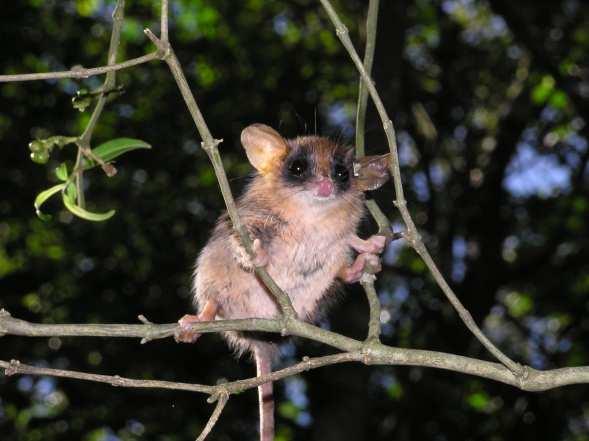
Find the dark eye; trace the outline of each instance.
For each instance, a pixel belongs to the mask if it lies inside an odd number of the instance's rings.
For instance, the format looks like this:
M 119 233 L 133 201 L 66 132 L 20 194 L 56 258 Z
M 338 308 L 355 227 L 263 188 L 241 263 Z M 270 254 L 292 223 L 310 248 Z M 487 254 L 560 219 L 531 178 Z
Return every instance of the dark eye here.
M 289 173 L 294 176 L 296 177 L 300 177 L 304 175 L 307 171 L 308 169 L 308 162 L 304 159 L 297 159 L 292 162 L 288 168 Z
M 336 164 L 333 171 L 333 179 L 340 183 L 346 183 L 349 179 L 349 172 L 347 168 L 343 165 L 341 164 Z

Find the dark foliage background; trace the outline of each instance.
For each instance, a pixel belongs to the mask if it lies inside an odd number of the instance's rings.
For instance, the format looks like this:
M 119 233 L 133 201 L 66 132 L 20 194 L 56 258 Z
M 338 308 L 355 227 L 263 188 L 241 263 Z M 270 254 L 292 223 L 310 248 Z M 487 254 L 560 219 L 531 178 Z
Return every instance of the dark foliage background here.
M 589 9 L 583 0 L 416 0 L 381 1 L 374 78 L 398 130 L 407 199 L 431 250 L 461 299 L 500 347 L 516 359 L 540 369 L 589 364 L 589 168 L 589 67 Z M 45 167 L 30 162 L 27 142 L 54 134 L 79 135 L 90 115 L 71 108 L 71 97 L 80 87 L 97 88 L 103 79 L 0 84 L 0 305 L 19 318 L 41 322 L 134 322 L 141 312 L 154 322 L 173 322 L 190 309 L 190 274 L 193 263 L 223 205 L 214 176 L 195 130 L 166 65 L 155 62 L 119 74 L 126 93 L 106 108 L 95 135 L 96 144 L 121 135 L 145 139 L 154 149 L 130 153 L 118 160 L 119 175 L 109 180 L 97 169 L 88 178 L 88 200 L 94 209 L 117 208 L 117 216 L 99 225 L 74 218 L 55 201 L 46 206 L 55 218 L 47 224 L 36 218 L 31 204 L 36 194 L 56 181 L 51 166 L 74 157 L 73 150 L 63 149 Z M 172 0 L 171 37 L 214 136 L 224 139 L 221 150 L 234 190 L 239 191 L 251 170 L 237 142 L 241 128 L 254 121 L 271 124 L 287 136 L 318 131 L 352 142 L 357 75 L 317 2 L 306 0 L 280 1 Z M 452 373 L 414 368 L 383 368 L 346 365 L 314 371 L 278 384 L 278 440 L 589 440 L 589 409 L 587 386 L 568 387 L 540 394 L 525 393 L 504 385 Z M 212 409 L 201 396 L 178 392 L 116 389 L 103 385 L 25 376 L 0 379 L 0 439 L 42 441 L 189 440 L 195 438 Z M 134 340 L 0 338 L 1 358 L 106 374 L 208 383 L 254 375 L 248 360 L 236 361 L 218 336 L 208 335 L 192 347 L 161 340 L 143 346 Z M 1 73 L 35 72 L 105 64 L 113 2 L 105 0 L 27 0 L 2 6 Z M 431 349 L 488 358 L 444 300 L 416 255 L 396 246 L 387 252 L 385 268 L 378 282 L 384 309 L 382 319 L 386 344 Z M 129 0 L 119 60 L 152 50 L 141 29 L 157 27 L 159 2 Z M 232 399 L 211 439 L 256 439 L 256 394 L 252 391 Z M 361 339 L 366 333 L 367 307 L 360 288 L 353 286 L 324 325 Z M 366 2 L 342 0 L 335 5 L 343 13 L 357 47 L 363 47 Z M 374 110 L 369 108 L 367 140 L 370 152 L 385 152 L 385 140 Z M 327 353 L 328 349 L 304 341 L 285 346 L 284 364 L 299 356 Z M 398 221 L 390 186 L 377 194 L 391 218 Z

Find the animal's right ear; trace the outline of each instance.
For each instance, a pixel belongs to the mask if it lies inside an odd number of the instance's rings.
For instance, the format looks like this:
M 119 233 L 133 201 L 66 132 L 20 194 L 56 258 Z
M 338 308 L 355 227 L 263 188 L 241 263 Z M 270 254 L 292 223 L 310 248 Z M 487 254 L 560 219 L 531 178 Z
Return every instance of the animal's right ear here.
M 283 159 L 288 152 L 289 147 L 284 138 L 274 129 L 264 124 L 252 124 L 241 131 L 241 142 L 246 151 L 247 156 L 249 161 L 261 174 L 265 174 L 279 168 Z

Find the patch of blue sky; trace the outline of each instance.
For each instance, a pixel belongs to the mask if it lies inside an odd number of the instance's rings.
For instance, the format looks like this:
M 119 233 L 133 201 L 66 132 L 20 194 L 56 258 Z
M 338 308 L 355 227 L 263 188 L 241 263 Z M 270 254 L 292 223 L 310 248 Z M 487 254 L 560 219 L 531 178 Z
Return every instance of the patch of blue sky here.
M 508 166 L 506 173 L 506 177 L 503 183 L 505 189 L 513 195 L 517 197 L 528 197 L 532 196 L 549 197 L 560 192 L 565 192 L 570 188 L 571 176 L 571 171 L 570 167 L 560 164 L 555 154 L 539 154 L 529 143 L 523 142 L 518 146 L 516 154 Z

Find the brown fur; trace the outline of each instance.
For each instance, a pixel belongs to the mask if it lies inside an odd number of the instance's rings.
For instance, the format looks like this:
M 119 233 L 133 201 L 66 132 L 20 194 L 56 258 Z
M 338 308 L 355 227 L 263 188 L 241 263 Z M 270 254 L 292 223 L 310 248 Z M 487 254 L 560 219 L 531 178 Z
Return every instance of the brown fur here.
M 323 296 L 329 292 L 341 267 L 350 264 L 351 251 L 348 242 L 354 234 L 363 212 L 363 192 L 355 186 L 353 181 L 350 189 L 334 201 L 306 203 L 300 189 L 282 185 L 279 170 L 275 169 L 268 173 L 256 176 L 245 193 L 237 202 L 240 219 L 254 238 L 259 238 L 269 257 L 268 272 L 282 289 L 290 296 L 294 307 L 300 318 L 311 321 L 315 319 Z M 274 299 L 253 273 L 238 236 L 233 230 L 227 216 L 223 216 L 217 225 L 211 239 L 198 258 L 194 281 L 195 299 L 199 310 L 211 299 L 218 304 L 218 318 L 228 319 L 249 318 L 271 318 L 277 314 L 278 308 Z M 305 137 L 290 141 L 291 148 L 308 148 L 317 159 L 317 172 L 324 173 L 329 170 L 331 157 L 338 146 L 325 138 Z M 252 341 L 234 333 L 227 333 L 231 344 L 240 352 L 253 350 Z
M 252 260 L 241 244 L 240 238 L 233 230 L 227 214 L 220 218 L 209 242 L 198 257 L 194 278 L 194 299 L 199 312 L 198 316 L 186 315 L 179 322 L 182 330 L 177 337 L 178 341 L 195 342 L 198 335 L 189 330 L 190 322 L 215 319 L 273 318 L 280 312 L 276 300 L 255 275 L 254 266 L 263 264 L 270 275 L 289 296 L 299 319 L 314 321 L 339 284 L 338 277 L 350 282 L 359 281 L 365 262 L 379 266 L 377 254 L 384 248 L 384 237 L 374 237 L 364 241 L 355 234 L 363 212 L 363 191 L 376 189 L 389 178 L 386 170 L 387 156 L 362 158 L 358 162 L 360 170 L 353 170 L 351 151 L 325 138 L 309 136 L 286 140 L 268 126 L 255 124 L 244 129 L 241 139 L 250 162 L 259 172 L 237 203 L 238 215 L 254 242 L 256 256 Z M 270 374 L 272 358 L 276 356 L 276 345 L 268 338 L 262 339 L 258 334 L 226 332 L 225 337 L 238 353 L 248 352 L 254 356 L 259 375 Z M 272 382 L 259 386 L 261 441 L 272 441 L 274 433 Z M 350 266 L 352 248 L 361 253 Z M 305 164 L 304 171 L 299 173 L 301 163 Z

